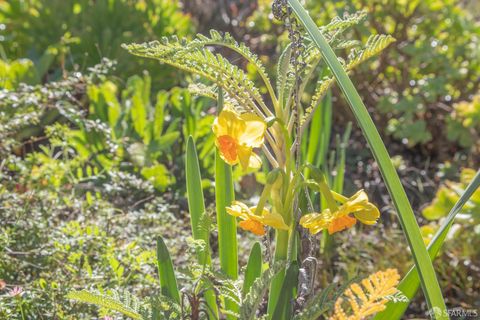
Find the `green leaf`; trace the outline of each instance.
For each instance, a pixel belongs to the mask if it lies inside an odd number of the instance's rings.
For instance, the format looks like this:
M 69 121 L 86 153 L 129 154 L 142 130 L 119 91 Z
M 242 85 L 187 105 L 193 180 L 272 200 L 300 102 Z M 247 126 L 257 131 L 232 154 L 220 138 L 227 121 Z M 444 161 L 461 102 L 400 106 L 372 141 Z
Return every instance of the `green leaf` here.
M 259 242 L 255 242 L 251 250 L 247 264 L 245 272 L 244 281 L 242 291 L 242 296 L 245 296 L 249 291 L 254 282 L 257 278 L 261 276 L 262 272 L 262 254 L 261 247 Z
M 200 169 L 195 144 L 191 135 L 187 140 L 186 159 L 186 170 L 187 198 L 190 215 L 190 219 L 193 237 L 194 239 L 203 241 L 208 248 L 209 246 L 209 231 L 201 227 L 202 218 L 206 213 L 203 193 L 201 181 Z M 218 318 L 218 310 L 214 293 L 211 289 L 205 292 L 205 298 L 211 310 L 213 310 L 215 318 Z M 198 260 L 201 265 L 211 265 L 210 249 L 206 250 L 197 250 L 197 256 Z
M 478 188 L 480 185 L 480 169 L 467 187 L 459 199 L 450 211 L 447 217 L 444 221 L 433 237 L 428 246 L 428 252 L 432 261 L 434 260 L 441 248 L 456 216 Z M 414 265 L 399 284 L 398 288 L 409 300 L 413 299 L 419 287 L 420 283 L 418 272 L 416 267 Z M 400 302 L 395 303 L 389 302 L 385 310 L 375 316 L 374 320 L 400 319 L 410 303 Z
M 158 237 L 157 242 L 157 266 L 158 268 L 160 285 L 162 294 L 167 297 L 176 301 L 174 302 L 180 303 L 180 296 L 174 272 L 173 265 L 170 255 L 162 237 Z
M 288 0 L 288 2 L 311 37 L 320 50 L 325 61 L 333 73 L 355 116 L 368 142 L 381 171 L 388 189 L 398 213 L 401 224 L 409 245 L 416 265 L 418 269 L 423 289 L 429 308 L 438 307 L 442 312 L 447 310 L 445 304 L 439 284 L 436 278 L 435 271 L 425 246 L 415 217 L 403 187 L 392 163 L 385 146 L 367 110 L 353 84 L 333 51 L 319 29 L 298 0 Z M 446 319 L 449 317 L 441 315 L 437 319 Z
M 220 156 L 218 150 L 215 151 L 215 191 L 218 231 L 219 256 L 221 269 L 223 273 L 233 280 L 238 279 L 238 264 L 237 241 L 237 235 L 236 218 L 227 213 L 226 207 L 230 205 L 234 199 L 234 190 L 232 172 L 231 166 L 224 162 Z M 218 108 L 220 112 L 223 107 L 223 92 L 220 87 L 218 97 Z M 227 300 L 226 308 L 233 312 L 237 312 L 239 307 Z M 227 315 L 227 319 L 235 319 L 232 317 Z
M 209 242 L 209 235 L 207 231 L 200 228 L 199 227 L 202 217 L 206 213 L 201 180 L 200 169 L 195 144 L 192 137 L 190 136 L 187 141 L 186 160 L 186 174 L 187 194 L 188 204 L 190 215 L 190 219 L 193 237 L 196 240 L 203 240 L 207 245 Z M 211 260 L 209 255 L 206 256 L 202 254 L 198 258 L 200 264 L 205 264 L 206 262 L 209 266 Z
M 292 313 L 292 301 L 294 297 L 298 282 L 299 270 L 298 262 L 294 261 L 287 269 L 285 278 L 282 287 L 281 293 L 278 300 L 272 319 L 279 320 L 288 320 L 292 319 L 293 314 Z

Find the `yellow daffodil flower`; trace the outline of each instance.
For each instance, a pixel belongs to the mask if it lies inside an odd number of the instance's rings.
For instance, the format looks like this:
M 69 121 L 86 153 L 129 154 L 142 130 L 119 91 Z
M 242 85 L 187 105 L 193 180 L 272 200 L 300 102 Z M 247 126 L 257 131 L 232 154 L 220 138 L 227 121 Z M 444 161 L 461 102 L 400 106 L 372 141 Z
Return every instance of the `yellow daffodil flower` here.
M 261 147 L 264 141 L 264 137 L 267 127 L 266 123 L 259 117 L 252 113 L 248 113 L 238 114 L 232 110 L 228 109 L 224 109 L 214 121 L 212 129 L 216 137 L 215 142 L 220 152 L 221 158 L 230 165 L 240 164 L 245 171 L 248 168 L 259 168 L 261 165 L 261 160 L 259 156 L 253 152 L 253 148 Z
M 356 224 L 357 219 L 364 224 L 371 225 L 375 224 L 380 215 L 378 208 L 376 206 L 369 202 L 367 194 L 363 190 L 359 190 L 356 194 L 349 198 L 333 213 L 329 208 L 320 213 L 313 213 L 305 215 L 300 219 L 300 224 L 305 228 L 309 229 L 311 234 L 315 234 L 326 228 L 330 234 L 349 228 Z M 353 213 L 353 217 L 349 216 Z
M 238 201 L 234 201 L 230 207 L 225 207 L 228 213 L 233 216 L 238 217 L 243 220 L 238 225 L 243 229 L 249 231 L 257 235 L 261 236 L 265 235 L 265 230 L 264 226 L 269 226 L 277 229 L 288 230 L 288 227 L 285 223 L 282 216 L 277 213 L 271 213 L 268 209 L 264 208 L 261 216 L 255 214 L 256 207 L 249 207 L 243 203 Z

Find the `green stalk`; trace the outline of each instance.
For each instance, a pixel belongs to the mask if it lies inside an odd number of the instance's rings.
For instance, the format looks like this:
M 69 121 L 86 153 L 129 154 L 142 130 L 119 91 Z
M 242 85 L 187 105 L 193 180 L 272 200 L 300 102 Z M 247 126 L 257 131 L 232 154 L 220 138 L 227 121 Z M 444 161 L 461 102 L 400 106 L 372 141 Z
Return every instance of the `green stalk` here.
M 428 245 L 428 251 L 432 260 L 433 261 L 440 250 L 451 227 L 457 214 L 458 214 L 464 205 L 470 198 L 480 185 L 480 169 L 474 178 L 467 187 L 459 199 L 450 211 L 447 217 Z M 418 272 L 414 265 L 399 284 L 398 288 L 409 300 L 413 299 L 419 287 L 420 283 Z M 395 303 L 389 302 L 385 310 L 375 316 L 374 320 L 380 320 L 401 319 L 410 302 L 399 302 Z
M 434 307 L 439 308 L 442 314 L 435 318 L 440 319 L 447 319 L 445 302 L 431 261 L 420 232 L 418 225 L 404 189 L 397 174 L 384 144 L 367 110 L 353 84 L 330 46 L 319 29 L 298 0 L 288 0 L 288 2 L 320 51 L 325 61 L 333 73 L 355 116 L 369 144 L 383 176 L 388 189 L 398 213 L 399 219 L 411 250 L 415 264 L 419 273 L 423 291 L 430 309 Z
M 211 267 L 211 261 L 209 243 L 209 231 L 202 228 L 200 223 L 203 215 L 206 213 L 203 192 L 201 184 L 201 180 L 200 169 L 195 144 L 191 135 L 187 140 L 186 161 L 186 175 L 187 193 L 188 205 L 190 213 L 190 218 L 193 237 L 196 240 L 201 240 L 205 242 L 206 250 L 196 252 L 198 261 L 201 265 Z M 218 319 L 218 311 L 215 294 L 213 290 L 207 290 L 205 293 L 205 299 L 209 308 L 209 316 L 213 319 Z
M 230 205 L 234 199 L 234 190 L 231 166 L 224 162 L 220 156 L 218 150 L 215 151 L 215 188 L 216 206 L 218 230 L 218 240 L 220 264 L 221 269 L 226 276 L 233 280 L 238 279 L 238 270 L 237 233 L 236 218 L 226 213 L 226 207 Z M 223 91 L 219 87 L 218 98 L 218 113 L 223 109 Z M 231 301 L 226 300 L 226 309 L 234 312 L 238 312 L 238 306 Z M 234 319 L 234 316 L 227 316 L 227 319 Z
M 274 210 L 281 210 L 280 214 L 282 215 L 286 224 L 290 225 L 291 221 L 292 211 L 293 209 L 291 203 L 287 206 L 282 205 L 282 199 L 287 198 L 292 194 L 288 191 L 294 189 L 290 189 L 291 185 L 295 181 L 290 181 L 290 173 L 282 176 L 283 182 L 282 186 L 280 190 L 274 189 L 272 191 L 272 202 L 281 204 L 273 207 Z M 285 277 L 285 268 L 282 268 L 273 278 L 270 286 L 268 304 L 267 308 L 268 318 L 271 320 L 279 298 Z M 286 261 L 288 257 L 289 238 L 290 232 L 286 230 L 279 230 L 275 229 L 276 241 L 274 257 L 274 261 Z M 287 169 L 291 167 L 291 159 L 286 164 Z M 286 171 L 290 172 L 290 170 Z

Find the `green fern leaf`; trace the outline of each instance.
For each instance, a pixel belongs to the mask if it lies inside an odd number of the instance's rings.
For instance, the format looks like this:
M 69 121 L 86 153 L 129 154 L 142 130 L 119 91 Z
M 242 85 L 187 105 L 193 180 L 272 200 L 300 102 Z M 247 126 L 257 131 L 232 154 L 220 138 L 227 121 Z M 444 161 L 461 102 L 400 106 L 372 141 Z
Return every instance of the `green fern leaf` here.
M 294 316 L 294 320 L 306 320 L 317 319 L 328 311 L 334 307 L 334 303 L 337 298 L 342 294 L 345 289 L 353 283 L 360 279 L 356 277 L 339 286 L 336 284 L 331 284 L 325 288 L 319 293 L 310 298 L 302 308 L 300 313 Z
M 191 46 L 195 47 L 216 46 L 222 46 L 230 49 L 241 55 L 243 57 L 254 67 L 265 82 L 270 83 L 269 78 L 264 66 L 256 54 L 255 54 L 243 43 L 239 43 L 228 33 L 222 34 L 217 31 L 212 29 L 210 32 L 210 38 L 200 34 L 197 35 L 196 39 L 192 41 Z
M 331 22 L 325 26 L 320 28 L 323 33 L 330 33 L 334 32 L 338 34 L 343 32 L 349 28 L 358 24 L 365 19 L 367 15 L 367 11 L 359 11 L 352 14 L 346 13 L 341 17 L 337 17 L 333 18 Z
M 258 278 L 255 281 L 246 296 L 240 308 L 241 319 L 246 320 L 250 320 L 254 318 L 258 309 L 258 308 L 262 301 L 265 294 L 268 289 L 273 278 L 277 273 L 285 267 L 285 262 L 276 262 Z
M 359 50 L 353 49 L 350 54 L 347 62 L 341 61 L 346 71 L 349 72 L 370 58 L 378 54 L 386 48 L 391 43 L 395 42 L 395 39 L 389 35 L 371 35 L 368 40 L 363 50 Z M 333 77 L 327 77 L 318 82 L 309 106 L 305 111 L 304 115 L 301 120 L 302 126 L 306 125 L 311 118 L 318 105 L 335 81 Z
M 127 292 L 120 294 L 113 290 L 111 295 L 106 294 L 102 294 L 98 292 L 93 292 L 85 290 L 80 291 L 72 291 L 67 294 L 67 298 L 81 302 L 95 305 L 112 311 L 116 311 L 125 315 L 133 319 L 146 319 L 141 315 L 145 310 L 138 299 Z
M 173 320 L 181 319 L 182 313 L 181 306 L 174 300 L 163 295 L 159 295 L 161 296 L 154 297 L 150 299 L 150 302 L 152 313 L 151 319 L 154 320 L 168 319 Z
M 211 39 L 207 38 L 198 38 L 192 41 L 182 40 L 172 37 L 149 43 L 124 45 L 122 46 L 133 54 L 138 56 L 156 59 L 163 63 L 171 65 L 182 70 L 196 74 L 214 83 L 223 88 L 229 98 L 235 100 L 237 105 L 242 106 L 243 110 L 238 110 L 239 112 L 248 111 L 255 112 L 260 116 L 271 116 L 271 113 L 265 103 L 259 91 L 243 70 L 232 64 L 222 56 L 213 54 L 209 49 L 205 47 Z M 226 42 L 252 59 L 254 59 L 253 54 L 249 54 L 245 46 L 237 45 L 233 45 L 232 41 Z M 219 41 L 215 33 L 212 33 L 218 41 Z
M 353 49 L 349 56 L 348 62 L 346 66 L 346 70 L 349 71 L 356 67 L 365 61 L 381 52 L 391 43 L 395 42 L 395 38 L 389 35 L 376 34 L 378 35 L 371 35 L 367 41 L 364 49 L 359 51 Z

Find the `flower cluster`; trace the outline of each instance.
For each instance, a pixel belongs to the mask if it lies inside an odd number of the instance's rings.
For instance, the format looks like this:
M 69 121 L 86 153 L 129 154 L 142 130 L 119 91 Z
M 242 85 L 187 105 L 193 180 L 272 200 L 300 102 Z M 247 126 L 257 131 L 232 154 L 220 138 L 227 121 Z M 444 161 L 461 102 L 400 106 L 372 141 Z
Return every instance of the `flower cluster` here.
M 267 123 L 255 113 L 245 113 L 239 114 L 232 109 L 227 108 L 222 110 L 214 122 L 212 127 L 215 137 L 215 142 L 221 157 L 225 162 L 231 165 L 240 164 L 243 170 L 259 168 L 262 164 L 261 159 L 254 151 L 255 148 L 261 148 L 264 143 L 264 139 L 267 129 Z M 350 228 L 356 224 L 357 220 L 366 225 L 372 225 L 376 223 L 380 216 L 378 208 L 370 202 L 366 193 L 361 190 L 349 198 L 337 194 L 333 195 L 341 204 L 338 208 L 335 204 L 321 212 L 310 213 L 302 216 L 299 222 L 301 226 L 309 230 L 312 235 L 324 230 L 331 234 Z M 261 236 L 265 234 L 265 225 L 281 230 L 288 230 L 290 226 L 286 224 L 283 216 L 264 207 L 263 203 L 261 207 L 249 207 L 244 203 L 236 201 L 226 208 L 229 214 L 240 219 L 239 226 L 243 229 Z M 326 192 L 333 193 L 328 187 Z

